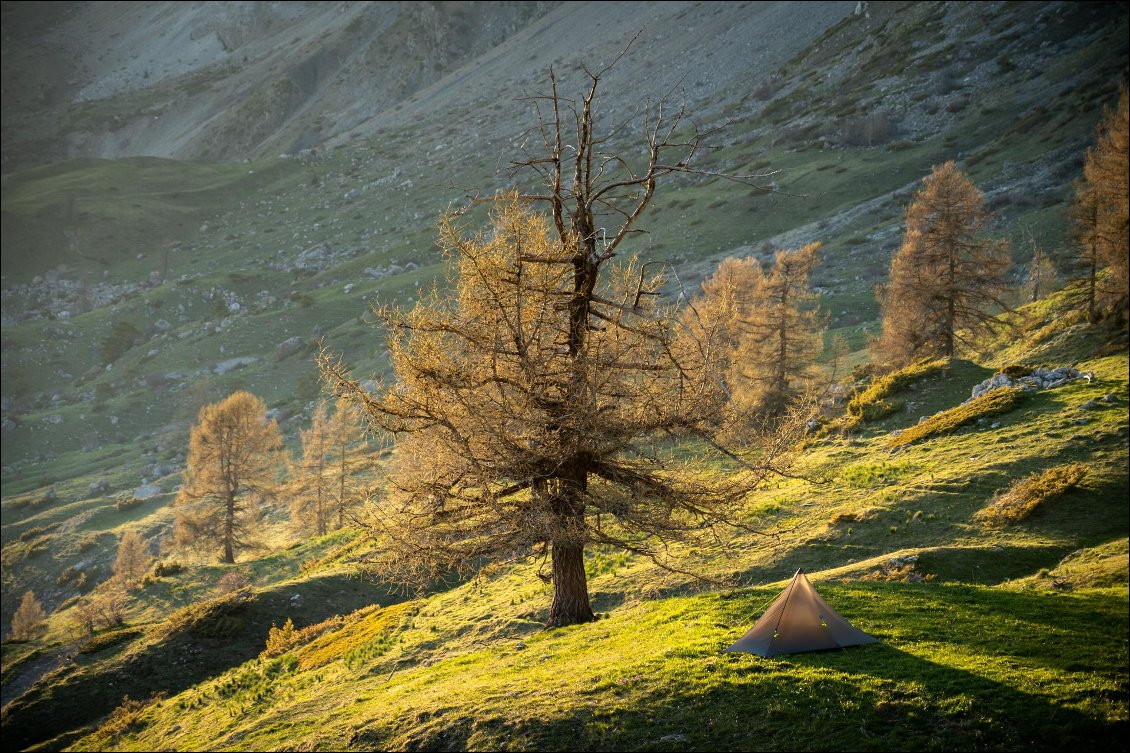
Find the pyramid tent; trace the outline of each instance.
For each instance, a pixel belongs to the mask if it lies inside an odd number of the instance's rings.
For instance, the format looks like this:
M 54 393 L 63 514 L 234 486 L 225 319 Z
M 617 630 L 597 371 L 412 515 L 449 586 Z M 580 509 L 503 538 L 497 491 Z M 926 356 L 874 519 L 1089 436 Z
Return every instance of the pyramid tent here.
M 875 643 L 879 640 L 854 627 L 822 599 L 802 571 L 798 570 L 789 585 L 773 602 L 765 612 L 739 640 L 727 648 L 725 652 L 746 652 L 766 657 Z

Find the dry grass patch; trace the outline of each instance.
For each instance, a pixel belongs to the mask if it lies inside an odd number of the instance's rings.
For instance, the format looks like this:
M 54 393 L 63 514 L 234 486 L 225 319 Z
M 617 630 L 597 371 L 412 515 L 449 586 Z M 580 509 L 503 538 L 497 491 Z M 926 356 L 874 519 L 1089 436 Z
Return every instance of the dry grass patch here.
M 1019 405 L 1027 393 L 1021 388 L 1005 387 L 986 393 L 963 404 L 928 417 L 924 421 L 890 437 L 887 442 L 887 447 L 891 449 L 935 436 L 951 432 L 980 418 L 986 418 L 1007 412 Z
M 1069 463 L 1044 470 L 1014 481 L 1007 491 L 997 497 L 973 516 L 975 521 L 992 526 L 1001 526 L 1017 523 L 1029 517 L 1035 510 L 1077 486 L 1087 474 L 1087 468 L 1079 463 Z

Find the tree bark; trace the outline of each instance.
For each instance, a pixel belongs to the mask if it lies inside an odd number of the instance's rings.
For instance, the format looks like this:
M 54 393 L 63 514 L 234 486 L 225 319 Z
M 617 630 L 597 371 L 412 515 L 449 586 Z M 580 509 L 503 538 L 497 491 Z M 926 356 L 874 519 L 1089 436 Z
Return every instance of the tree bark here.
M 547 627 L 557 627 L 594 621 L 595 617 L 590 605 L 584 564 L 583 545 L 555 543 L 552 548 L 553 586 L 553 599 L 547 623 Z
M 226 501 L 225 522 L 223 542 L 224 548 L 222 562 L 229 564 L 234 563 L 234 520 L 235 512 L 234 495 L 229 495 Z

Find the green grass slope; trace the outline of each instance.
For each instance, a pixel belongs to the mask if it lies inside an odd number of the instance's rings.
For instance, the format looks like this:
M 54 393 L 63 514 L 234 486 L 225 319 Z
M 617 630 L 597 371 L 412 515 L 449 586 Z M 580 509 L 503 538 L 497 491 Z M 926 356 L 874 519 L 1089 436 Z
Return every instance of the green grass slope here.
M 75 750 L 219 749 L 682 750 L 694 749 L 877 750 L 1051 750 L 1089 747 L 1123 749 L 1126 729 L 1126 590 L 1067 595 L 1047 592 L 1004 592 L 984 586 L 919 584 L 820 585 L 824 596 L 883 643 L 853 650 L 769 659 L 720 652 L 747 627 L 759 606 L 776 594 L 777 588 L 670 598 L 619 608 L 609 618 L 588 626 L 500 639 L 435 656 L 426 651 L 431 624 L 450 624 L 451 616 L 425 609 L 408 625 L 389 626 L 393 650 L 363 662 L 339 661 L 305 671 L 294 661 L 251 663 L 218 680 L 149 706 L 116 735 L 103 730 L 81 740 Z M 270 683 L 252 696 L 230 688 L 265 676 Z
M 904 408 L 862 426 L 852 437 L 824 439 L 811 447 L 804 466 L 815 481 L 782 480 L 751 498 L 745 519 L 771 537 L 737 534 L 723 545 L 683 554 L 690 565 L 730 585 L 722 587 L 663 571 L 631 555 L 594 547 L 586 561 L 598 622 L 559 630 L 542 630 L 550 595 L 531 565 L 486 568 L 479 577 L 422 598 L 344 614 L 341 624 L 270 659 L 255 658 L 155 701 L 123 672 L 111 691 L 134 699 L 102 722 L 41 744 L 78 749 L 516 749 L 641 750 L 726 749 L 998 750 L 1125 749 L 1128 709 L 1127 475 L 1130 397 L 1124 345 L 1103 345 L 1101 336 L 1078 365 L 1096 376 L 1029 395 L 1011 410 L 890 450 L 889 436 L 962 402 L 992 367 L 963 360 L 896 387 Z M 720 653 L 743 633 L 797 567 L 804 567 L 828 602 L 881 644 L 840 651 L 769 659 Z M 1083 481 L 1012 525 L 982 525 L 975 516 L 1018 478 L 1070 463 L 1086 468 Z M 60 675 L 5 711 L 5 731 L 23 729 L 32 697 L 46 715 L 65 680 Z M 1052 366 L 1064 355 L 1046 348 L 1048 324 L 1036 318 L 1010 338 L 1012 355 L 1029 346 Z M 302 578 L 322 575 L 316 567 L 279 588 L 302 588 Z M 105 676 L 92 672 L 68 688 L 87 687 Z M 1035 308 L 1053 308 L 1070 300 L 1070 290 Z M 1080 407 L 1109 394 L 1103 408 Z

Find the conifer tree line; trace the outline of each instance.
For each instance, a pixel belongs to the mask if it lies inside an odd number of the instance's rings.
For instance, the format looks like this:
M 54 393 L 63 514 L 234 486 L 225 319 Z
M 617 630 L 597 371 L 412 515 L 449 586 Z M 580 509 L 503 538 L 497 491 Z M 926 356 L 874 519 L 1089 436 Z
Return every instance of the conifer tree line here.
M 219 552 L 220 562 L 233 563 L 241 552 L 263 549 L 260 533 L 263 516 L 280 504 L 287 505 L 292 531 L 301 536 L 320 536 L 345 526 L 365 496 L 372 463 L 358 412 L 350 405 L 339 402 L 333 412 L 325 400 L 316 401 L 309 427 L 299 431 L 300 449 L 294 458 L 283 449 L 281 432 L 262 401 L 247 391 L 237 391 L 218 403 L 203 406 L 191 431 L 184 482 L 175 501 L 174 547 Z

